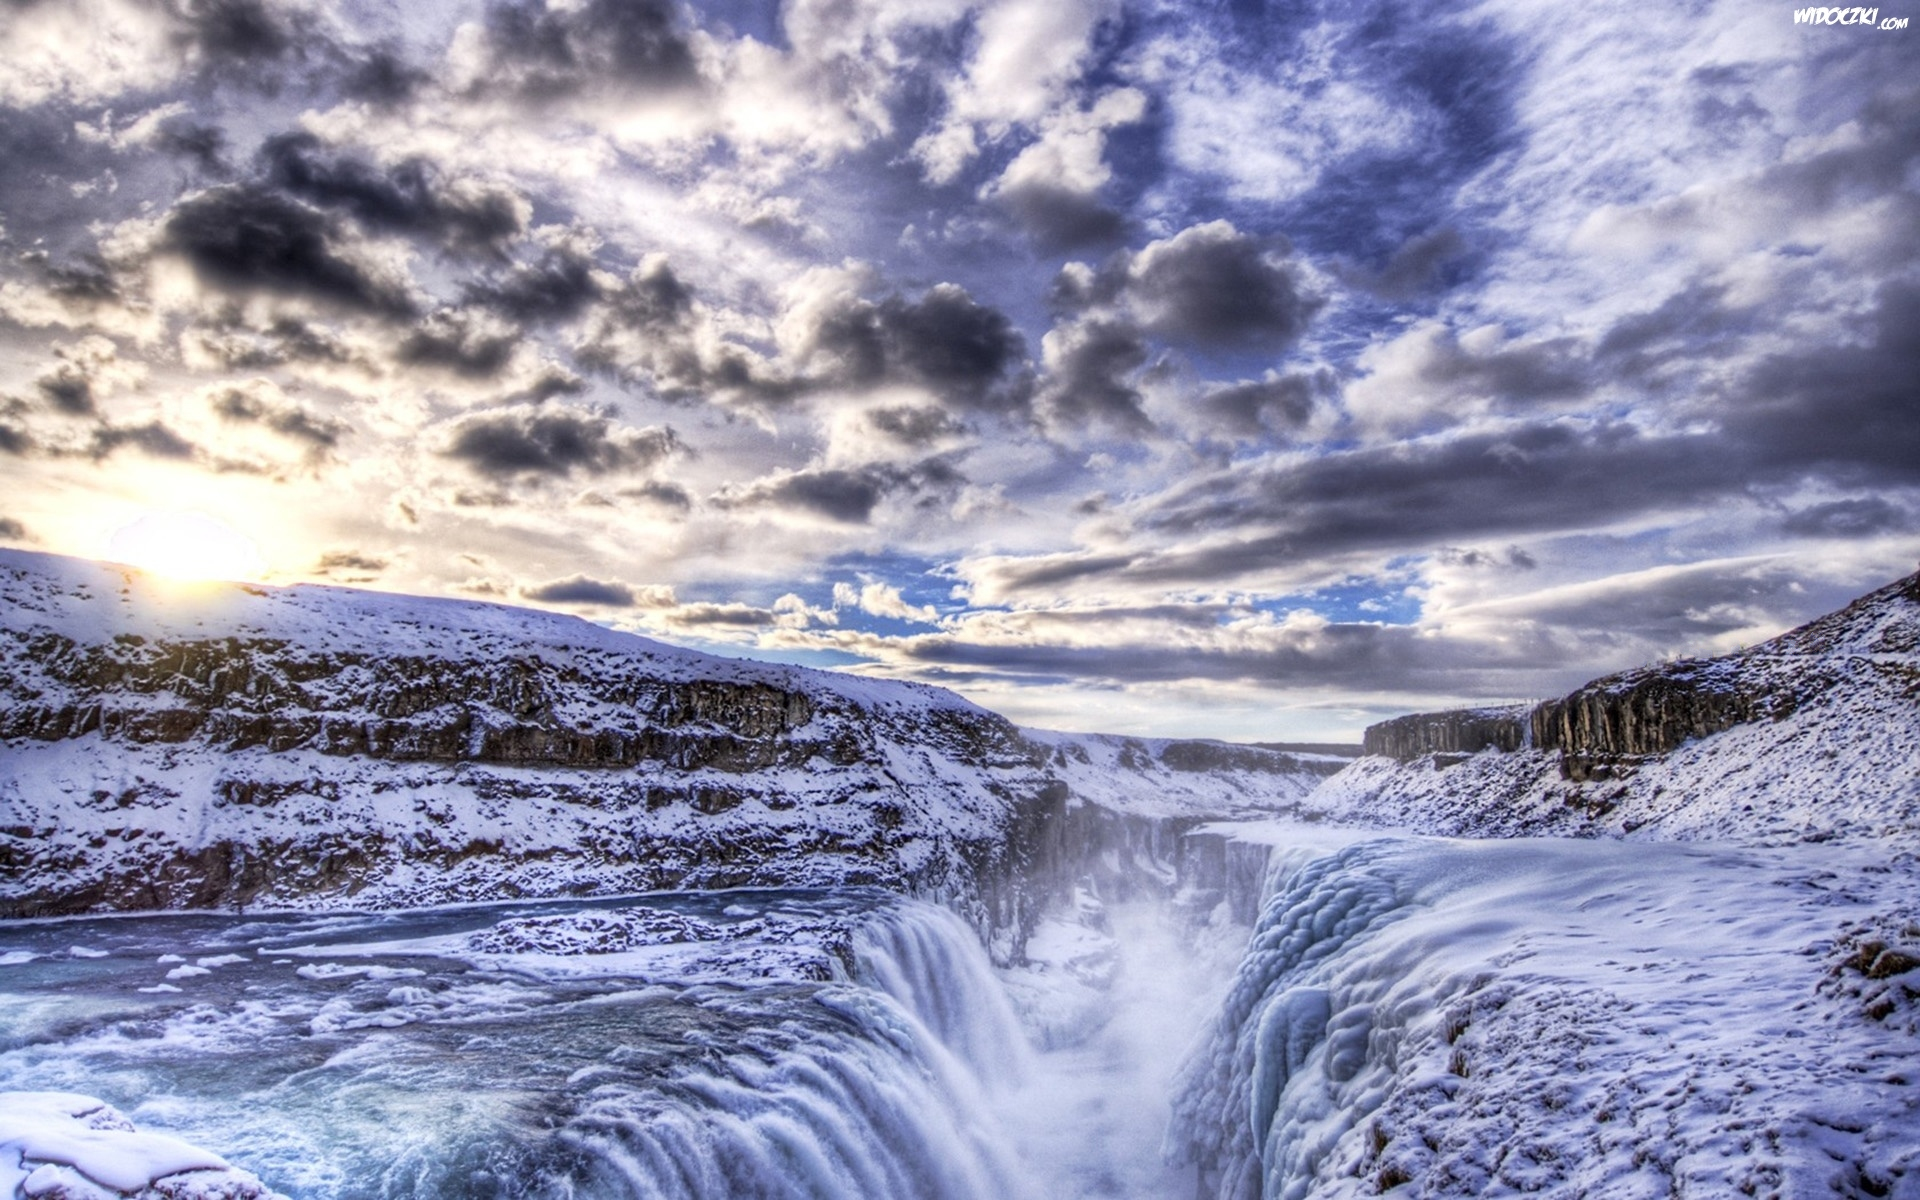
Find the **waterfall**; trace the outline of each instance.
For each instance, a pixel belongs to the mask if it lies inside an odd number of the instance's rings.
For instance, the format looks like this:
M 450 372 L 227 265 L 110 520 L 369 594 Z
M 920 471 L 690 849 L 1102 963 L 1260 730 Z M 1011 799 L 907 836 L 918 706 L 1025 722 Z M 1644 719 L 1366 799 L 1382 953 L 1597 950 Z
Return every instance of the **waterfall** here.
M 963 1200 L 1027 1195 L 979 1088 L 959 1061 L 930 1036 L 926 1026 L 887 996 L 860 987 L 828 986 L 811 997 L 812 1014 L 789 1012 L 782 1023 L 657 1080 L 638 1075 L 598 1082 L 577 1114 L 557 1136 L 538 1196 L 650 1200 L 865 1200 L 879 1196 Z
M 897 1001 L 988 1085 L 1000 1090 L 1023 1081 L 1031 1068 L 1031 1050 L 1019 1019 L 972 931 L 949 909 L 908 901 L 882 910 L 860 926 L 853 939 L 857 979 Z

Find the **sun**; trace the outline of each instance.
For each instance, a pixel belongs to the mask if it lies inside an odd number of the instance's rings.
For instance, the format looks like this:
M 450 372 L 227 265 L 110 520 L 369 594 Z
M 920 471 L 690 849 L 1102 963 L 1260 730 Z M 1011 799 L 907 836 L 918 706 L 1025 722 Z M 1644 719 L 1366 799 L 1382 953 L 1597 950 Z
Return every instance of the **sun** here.
M 263 560 L 253 541 L 220 520 L 198 512 L 153 512 L 142 516 L 113 532 L 109 541 L 109 554 L 114 560 L 179 581 L 255 579 L 262 571 Z

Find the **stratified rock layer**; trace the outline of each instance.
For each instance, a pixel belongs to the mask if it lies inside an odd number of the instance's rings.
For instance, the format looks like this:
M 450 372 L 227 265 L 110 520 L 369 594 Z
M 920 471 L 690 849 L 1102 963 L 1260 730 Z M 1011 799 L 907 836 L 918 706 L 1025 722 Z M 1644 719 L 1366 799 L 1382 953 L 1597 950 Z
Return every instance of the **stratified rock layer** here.
M 1090 803 L 1115 805 L 1147 820 L 1257 814 L 1304 795 L 1336 762 L 1245 746 L 1033 734 L 942 690 L 698 654 L 549 613 L 327 588 L 169 585 L 128 569 L 19 552 L 0 552 L 0 917 L 113 909 L 338 905 L 393 907 L 478 899 L 719 887 L 880 885 L 941 900 L 970 915 L 1002 959 L 1015 957 L 1037 910 L 1080 875 L 1103 823 L 1067 814 Z

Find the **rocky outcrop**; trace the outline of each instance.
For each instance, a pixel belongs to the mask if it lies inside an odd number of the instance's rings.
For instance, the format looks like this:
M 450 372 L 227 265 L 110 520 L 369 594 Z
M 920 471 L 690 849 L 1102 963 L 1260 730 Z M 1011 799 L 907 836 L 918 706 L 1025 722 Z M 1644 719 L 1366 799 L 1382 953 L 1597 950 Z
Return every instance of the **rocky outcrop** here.
M 1202 817 L 1265 811 L 1308 790 L 1339 761 L 1221 743 L 1040 735 L 939 690 L 697 654 L 541 612 L 320 588 L 211 587 L 182 592 L 118 567 L 0 551 L 0 918 L 143 909 L 279 906 L 399 907 L 485 899 L 619 893 L 678 888 L 882 886 L 939 900 L 970 918 L 1001 961 L 1015 961 L 1041 914 L 1114 849 L 1099 808 L 1148 796 L 1184 823 L 1127 837 L 1178 839 Z
M 1527 737 L 1527 710 L 1523 705 L 1500 708 L 1480 708 L 1413 714 L 1373 725 L 1364 730 L 1363 753 L 1390 757 L 1405 763 L 1428 755 L 1448 756 L 1452 760 L 1490 748 L 1502 751 L 1519 750 Z
M 1531 734 L 1540 748 L 1560 751 L 1562 777 L 1575 781 L 1602 780 L 1630 770 L 1650 756 L 1663 754 L 1694 738 L 1700 738 L 1758 718 L 1785 716 L 1796 702 L 1796 695 L 1744 690 L 1737 675 L 1703 662 L 1683 662 L 1598 680 L 1562 698 L 1538 705 L 1530 715 Z
M 1368 729 L 1365 745 L 1371 754 L 1319 788 L 1304 806 L 1335 819 L 1471 837 L 1517 835 L 1756 838 L 1771 842 L 1890 836 L 1920 831 L 1920 574 L 1882 588 L 1840 610 L 1745 651 L 1715 659 L 1662 663 L 1606 677 L 1489 726 L 1486 709 L 1400 718 Z

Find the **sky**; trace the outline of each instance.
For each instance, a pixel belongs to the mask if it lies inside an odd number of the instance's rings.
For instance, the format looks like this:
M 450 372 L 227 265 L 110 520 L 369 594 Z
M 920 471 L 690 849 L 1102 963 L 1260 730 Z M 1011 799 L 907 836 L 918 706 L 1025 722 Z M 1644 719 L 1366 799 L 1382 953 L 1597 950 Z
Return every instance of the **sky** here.
M 1920 554 L 1920 29 L 1797 23 L 1788 3 L 1000 0 L 448 0 L 0 0 L 0 545 L 111 559 L 155 525 L 190 519 L 249 548 L 249 575 L 546 607 L 693 647 L 945 685 L 1028 725 L 1247 740 L 1356 739 L 1364 724 L 1413 709 L 1547 697 L 1615 668 L 1748 646 L 1913 569 Z

